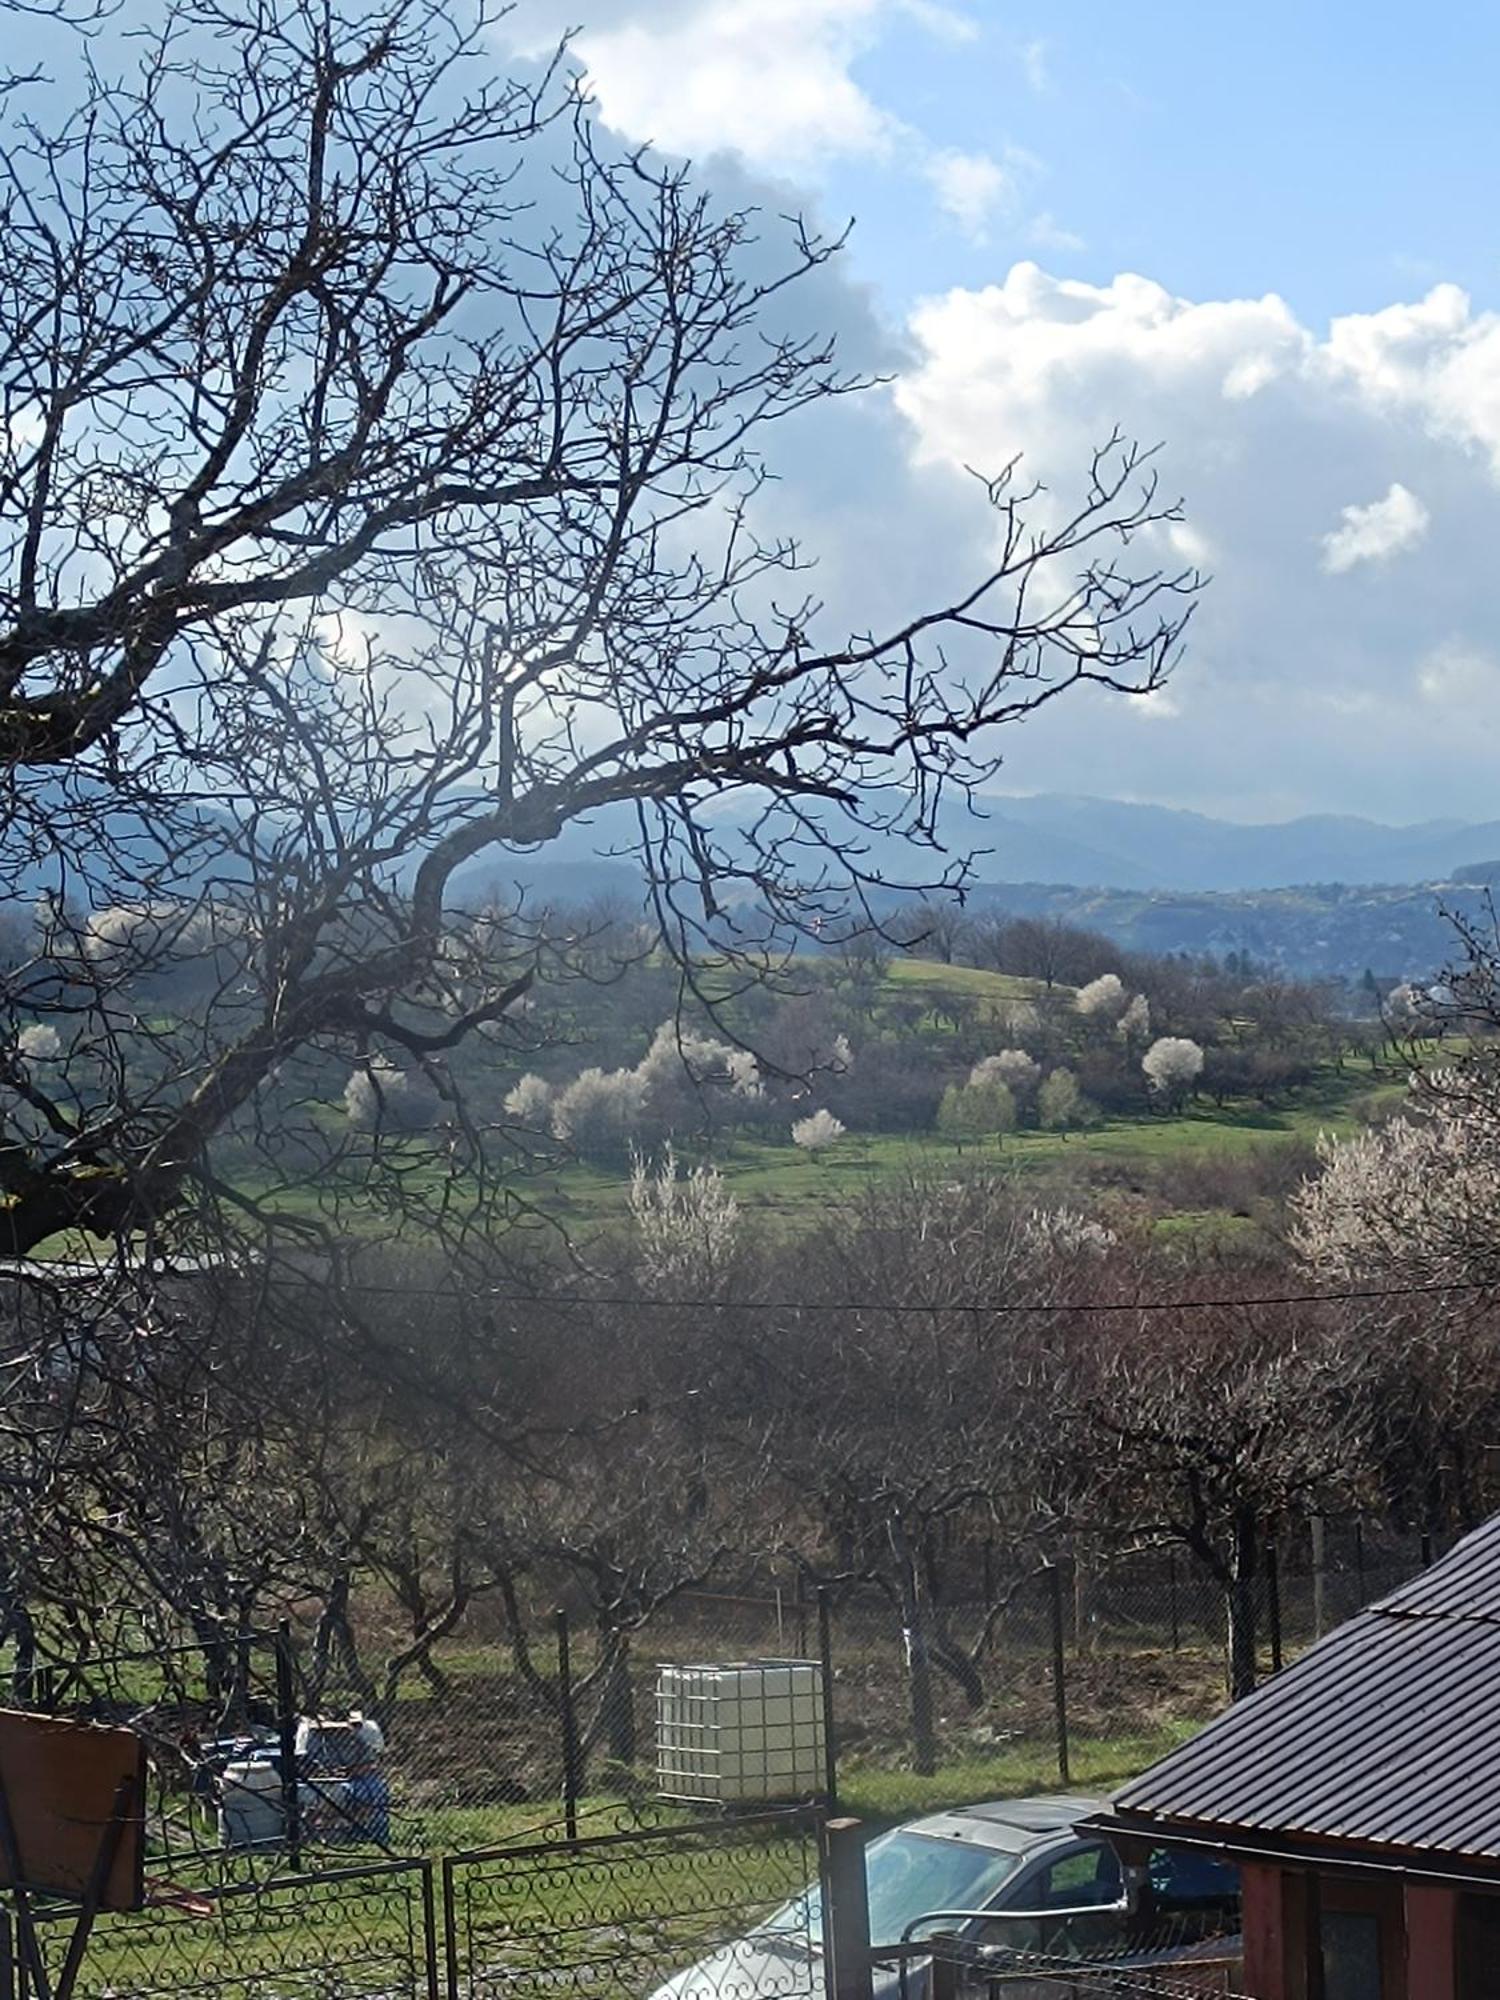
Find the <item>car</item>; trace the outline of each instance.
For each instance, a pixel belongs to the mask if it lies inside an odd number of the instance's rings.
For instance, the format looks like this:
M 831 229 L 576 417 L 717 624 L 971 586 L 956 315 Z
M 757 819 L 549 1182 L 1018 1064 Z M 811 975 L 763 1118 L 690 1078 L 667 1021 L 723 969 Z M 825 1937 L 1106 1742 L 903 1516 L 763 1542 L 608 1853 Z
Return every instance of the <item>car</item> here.
M 1051 1796 L 972 1805 L 924 1816 L 874 1838 L 865 1853 L 872 1946 L 895 1947 L 936 1930 L 958 1935 L 965 1946 L 1045 1958 L 1159 1963 L 1203 1955 L 1207 1940 L 1232 1936 L 1239 1920 L 1237 1871 L 1211 1856 L 1160 1849 L 1150 1855 L 1144 1891 L 1127 1910 L 1124 1879 L 1114 1849 L 1079 1825 L 1103 1809 L 1105 1801 L 1077 1796 Z M 654 1993 L 651 2000 L 820 2000 L 824 1990 L 821 1887 L 814 1882 L 748 1932 L 681 1972 Z M 874 2000 L 925 2000 L 930 1959 L 893 1957 L 874 1966 Z M 1214 1950 L 1237 1952 L 1237 1941 Z

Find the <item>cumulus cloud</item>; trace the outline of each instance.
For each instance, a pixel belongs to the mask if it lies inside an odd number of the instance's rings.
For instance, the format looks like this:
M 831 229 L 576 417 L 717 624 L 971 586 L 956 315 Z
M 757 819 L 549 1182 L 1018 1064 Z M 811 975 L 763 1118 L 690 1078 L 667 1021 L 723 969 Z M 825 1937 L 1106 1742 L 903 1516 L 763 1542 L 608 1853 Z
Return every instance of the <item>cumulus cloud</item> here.
M 580 36 L 576 47 L 605 119 L 615 128 L 687 156 L 728 149 L 762 170 L 795 171 L 832 155 L 870 156 L 889 150 L 899 131 L 898 121 L 873 101 L 854 79 L 850 67 L 877 32 L 883 7 L 875 0 L 711 0 L 709 5 L 656 9 Z
M 1341 526 L 1323 538 L 1323 568 L 1336 575 L 1363 563 L 1384 561 L 1413 548 L 1425 538 L 1430 522 L 1428 511 L 1419 498 L 1399 482 L 1393 482 L 1383 498 L 1365 505 L 1349 505 L 1342 510 Z
M 1010 147 L 1001 154 L 950 147 L 872 97 L 854 74 L 858 61 L 902 20 L 949 48 L 965 47 L 980 35 L 972 14 L 938 0 L 601 0 L 572 44 L 587 89 L 608 126 L 630 137 L 691 158 L 730 153 L 757 173 L 807 175 L 838 159 L 893 160 L 900 169 L 928 180 L 943 211 L 980 243 L 991 220 L 1014 206 L 1018 179 L 1033 163 Z M 498 29 L 511 51 L 540 56 L 555 42 L 556 16 L 538 0 L 523 0 L 503 17 Z M 1015 52 L 1015 68 L 1038 88 L 1044 59 L 1043 44 L 1030 42 Z
M 1167 797 L 1253 818 L 1328 807 L 1416 818 L 1441 809 L 1485 814 L 1494 784 L 1483 731 L 1454 732 L 1455 711 L 1497 713 L 1500 676 L 1471 636 L 1489 631 L 1489 577 L 1500 526 L 1500 315 L 1477 311 L 1459 289 L 1441 284 L 1416 301 L 1310 326 L 1279 296 L 1190 300 L 1139 274 L 1091 285 L 1021 262 L 994 286 L 956 289 L 922 303 L 910 322 L 914 356 L 892 389 L 918 468 L 959 481 L 1023 454 L 1026 471 L 1049 488 L 1039 506 L 1065 507 L 1093 444 L 1116 427 L 1162 450 L 1153 462 L 1164 496 L 1183 495 L 1186 521 L 1160 535 L 1161 556 L 1213 572 L 1169 697 L 1124 705 L 1151 728 L 1122 726 L 1120 703 L 1071 702 L 1026 726 L 1012 769 L 1027 787 Z M 1326 753 L 1332 721 L 1340 731 L 1337 769 Z M 1357 593 L 1337 579 L 1357 563 Z
M 611 128 L 688 157 L 729 151 L 757 170 L 779 174 L 809 170 L 832 158 L 880 156 L 915 142 L 909 126 L 869 95 L 853 74 L 857 61 L 903 16 L 939 41 L 957 46 L 977 32 L 969 15 L 938 0 L 600 0 L 572 44 L 589 90 Z M 535 56 L 556 40 L 556 13 L 540 0 L 525 0 L 500 22 L 500 32 L 512 49 Z

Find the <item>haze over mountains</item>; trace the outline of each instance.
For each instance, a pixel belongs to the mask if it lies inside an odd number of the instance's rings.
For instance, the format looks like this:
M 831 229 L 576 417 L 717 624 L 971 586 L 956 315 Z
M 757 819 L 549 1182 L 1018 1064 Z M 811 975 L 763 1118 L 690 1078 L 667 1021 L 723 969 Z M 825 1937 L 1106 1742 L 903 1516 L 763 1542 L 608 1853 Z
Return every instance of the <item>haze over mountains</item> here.
M 975 875 L 984 882 L 1045 883 L 1101 888 L 1236 891 L 1338 882 L 1353 885 L 1423 883 L 1449 880 L 1458 868 L 1500 859 L 1500 822 L 1438 819 L 1402 826 L 1356 817 L 1314 815 L 1277 823 L 1246 824 L 1167 807 L 1082 796 L 995 796 L 984 820 L 967 823 L 965 840 L 990 851 L 975 860 Z
M 1453 817 L 1397 826 L 1361 817 L 1314 815 L 1277 823 L 1245 824 L 1173 808 L 1086 796 L 996 795 L 977 802 L 982 818 L 951 800 L 941 828 L 948 853 L 974 855 L 970 907 L 1054 919 L 1096 930 L 1128 949 L 1224 956 L 1233 951 L 1298 975 L 1354 980 L 1367 968 L 1388 979 L 1432 976 L 1453 958 L 1455 936 L 1444 911 L 1469 905 L 1477 890 L 1450 887 L 1456 871 L 1500 863 L 1500 821 L 1468 822 Z M 511 882 L 564 902 L 638 898 L 641 878 L 629 850 L 634 825 L 600 814 L 535 855 L 512 855 L 486 871 L 501 892 Z M 923 858 L 893 838 L 872 830 L 863 844 L 863 863 L 897 882 L 921 876 Z M 726 833 L 737 823 L 732 807 L 723 818 Z
M 1044 885 L 1082 889 L 1232 893 L 1319 884 L 1399 886 L 1451 881 L 1457 869 L 1500 860 L 1500 820 L 1473 822 L 1451 817 L 1398 826 L 1356 816 L 1310 815 L 1283 822 L 1248 824 L 1169 807 L 1103 798 L 1044 793 L 984 796 L 971 814 L 955 799 L 944 812 L 941 833 L 949 854 L 973 854 L 973 881 L 979 885 Z M 635 828 L 627 816 L 597 814 L 531 857 L 510 857 L 498 870 L 563 897 L 625 889 L 638 878 L 630 852 Z M 898 841 L 877 832 L 868 835 L 864 860 L 896 880 L 908 879 L 928 864 Z M 732 823 L 738 815 L 732 806 L 721 823 Z

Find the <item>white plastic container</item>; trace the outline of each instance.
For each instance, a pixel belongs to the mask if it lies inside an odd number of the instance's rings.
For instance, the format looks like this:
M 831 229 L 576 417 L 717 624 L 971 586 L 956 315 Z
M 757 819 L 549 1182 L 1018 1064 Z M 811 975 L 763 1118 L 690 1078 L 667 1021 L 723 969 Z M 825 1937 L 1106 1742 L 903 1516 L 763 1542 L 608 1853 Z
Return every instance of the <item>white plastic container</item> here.
M 378 1762 L 384 1753 L 383 1733 L 375 1721 L 356 1712 L 345 1718 L 302 1717 L 298 1722 L 295 1739 L 295 1751 L 299 1768 L 308 1772 L 337 1774 Z
M 237 1850 L 280 1846 L 284 1837 L 284 1805 L 281 1776 L 275 1765 L 266 1759 L 231 1762 L 223 1770 L 219 1810 L 219 1834 L 222 1847 Z
M 696 1802 L 751 1803 L 802 1798 L 822 1793 L 825 1783 L 822 1677 L 818 1661 L 754 1660 L 750 1661 L 659 1667 L 656 1692 L 658 1793 L 662 1797 Z

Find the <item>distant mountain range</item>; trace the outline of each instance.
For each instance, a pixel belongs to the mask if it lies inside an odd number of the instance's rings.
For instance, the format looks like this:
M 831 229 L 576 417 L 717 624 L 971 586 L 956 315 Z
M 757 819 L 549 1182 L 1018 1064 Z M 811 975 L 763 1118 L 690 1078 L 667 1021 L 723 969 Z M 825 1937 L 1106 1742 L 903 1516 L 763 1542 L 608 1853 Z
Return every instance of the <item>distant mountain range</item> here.
M 1451 957 L 1455 939 L 1440 905 L 1463 906 L 1474 891 L 1452 887 L 1458 877 L 1500 872 L 1500 822 L 1439 819 L 1399 826 L 1353 816 L 1318 815 L 1256 826 L 1166 807 L 1081 796 L 1042 794 L 981 798 L 977 815 L 955 807 L 940 829 L 949 852 L 973 854 L 971 906 L 1050 916 L 1100 931 L 1128 948 L 1162 952 L 1242 952 L 1292 973 L 1355 978 L 1367 966 L 1385 978 L 1431 975 Z M 627 854 L 631 830 L 622 818 L 599 815 L 591 826 L 574 826 L 547 850 L 482 865 L 496 885 L 525 883 L 534 896 L 572 903 L 602 895 L 632 901 L 641 881 Z M 877 833 L 866 844 L 865 863 L 901 880 L 939 867 Z
M 1276 823 L 1246 824 L 1167 807 L 1082 796 L 1040 794 L 986 799 L 986 819 L 965 822 L 964 842 L 989 850 L 975 862 L 975 874 L 986 882 L 1055 884 L 1089 888 L 1237 891 L 1332 883 L 1355 885 L 1428 883 L 1451 880 L 1456 869 L 1500 860 L 1500 820 L 1475 823 L 1449 818 L 1397 826 L 1354 816 L 1313 815 Z
M 1458 869 L 1500 860 L 1500 820 L 1473 823 L 1452 817 L 1399 826 L 1353 816 L 1313 815 L 1282 822 L 1247 824 L 1174 808 L 1093 797 L 1047 794 L 983 796 L 972 813 L 956 802 L 948 807 L 938 831 L 949 854 L 972 854 L 974 881 L 987 884 L 1040 884 L 1089 889 L 1237 892 L 1316 884 L 1405 885 L 1451 881 Z M 569 827 L 559 841 L 533 855 L 484 860 L 483 872 L 529 882 L 553 895 L 574 895 L 592 879 L 600 890 L 624 888 L 634 827 L 627 814 L 596 814 L 590 824 Z M 877 831 L 866 838 L 865 862 L 897 879 L 936 870 L 932 859 Z M 737 816 L 730 810 L 719 823 L 728 829 Z

